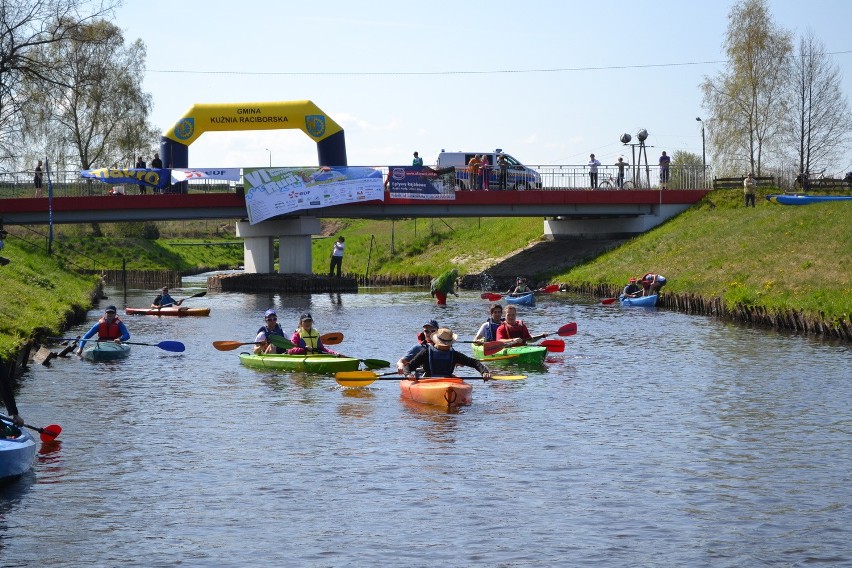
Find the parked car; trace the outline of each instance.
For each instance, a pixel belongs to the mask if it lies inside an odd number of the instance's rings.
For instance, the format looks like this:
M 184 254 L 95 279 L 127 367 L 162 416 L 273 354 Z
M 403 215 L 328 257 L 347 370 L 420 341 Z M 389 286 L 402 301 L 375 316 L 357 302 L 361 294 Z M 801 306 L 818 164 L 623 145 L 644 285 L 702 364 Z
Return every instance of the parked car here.
M 440 170 L 451 167 L 455 168 L 456 189 L 462 190 L 471 188 L 467 164 L 476 155 L 487 155 L 490 165 L 490 172 L 489 183 L 490 187 L 496 189 L 499 184 L 500 171 L 497 164 L 498 156 L 502 154 L 508 163 L 507 182 L 507 189 L 521 190 L 538 189 L 542 188 L 541 176 L 538 172 L 523 165 L 519 160 L 499 149 L 489 152 L 449 152 L 442 150 L 439 154 L 436 161 L 436 168 Z

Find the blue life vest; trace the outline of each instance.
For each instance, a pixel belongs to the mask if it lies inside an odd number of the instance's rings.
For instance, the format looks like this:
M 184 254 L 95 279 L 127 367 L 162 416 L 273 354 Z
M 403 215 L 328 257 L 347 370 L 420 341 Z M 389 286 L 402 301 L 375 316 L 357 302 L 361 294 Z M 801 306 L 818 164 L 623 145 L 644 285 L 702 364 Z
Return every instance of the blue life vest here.
M 430 345 L 428 348 L 428 354 L 430 375 L 434 377 L 449 377 L 453 375 L 455 364 L 455 359 L 453 349 L 445 350 L 440 350 Z
M 487 321 L 488 326 L 486 330 L 486 334 L 485 339 L 487 341 L 493 341 L 497 339 L 496 334 L 497 330 L 503 322 L 494 323 L 490 317 Z

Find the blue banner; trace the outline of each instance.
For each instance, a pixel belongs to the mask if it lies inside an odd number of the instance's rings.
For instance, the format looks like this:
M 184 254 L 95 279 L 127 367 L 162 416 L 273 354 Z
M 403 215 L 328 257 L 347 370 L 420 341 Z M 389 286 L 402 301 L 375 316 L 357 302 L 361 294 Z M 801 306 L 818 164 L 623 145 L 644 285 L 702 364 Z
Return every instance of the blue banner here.
M 451 167 L 445 173 L 442 169 L 441 173 L 429 167 L 411 166 L 389 167 L 388 184 L 389 196 L 395 198 L 430 200 L 455 200 L 455 192 L 453 188 L 455 180 L 455 172 Z
M 168 187 L 171 182 L 170 169 L 132 168 L 120 169 L 102 168 L 91 170 L 82 170 L 81 174 L 83 178 L 92 178 L 105 183 L 114 184 L 134 184 L 138 185 L 143 184 L 155 188 L 162 189 Z

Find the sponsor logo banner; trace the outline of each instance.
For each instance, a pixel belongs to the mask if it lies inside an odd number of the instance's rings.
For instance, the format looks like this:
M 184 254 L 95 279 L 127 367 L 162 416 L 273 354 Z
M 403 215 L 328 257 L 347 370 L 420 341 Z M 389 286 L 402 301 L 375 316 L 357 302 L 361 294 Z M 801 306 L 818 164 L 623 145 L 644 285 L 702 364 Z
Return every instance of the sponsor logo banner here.
M 217 168 L 199 169 L 177 168 L 171 170 L 171 175 L 172 183 L 176 183 L 188 180 L 199 179 L 212 179 L 233 181 L 237 182 L 240 180 L 241 168 Z
M 167 187 L 170 183 L 169 169 L 133 168 L 120 169 L 102 168 L 90 170 L 81 170 L 81 177 L 95 179 L 102 182 L 112 184 L 132 183 L 137 185 L 141 184 L 160 189 Z
M 244 180 L 246 204 L 250 224 L 254 224 L 270 218 L 300 210 L 326 207 L 336 205 L 377 200 L 384 201 L 382 173 L 377 169 L 365 167 L 321 167 L 319 168 L 244 168 Z
M 428 167 L 400 166 L 400 167 L 389 167 L 388 184 L 390 197 L 408 199 L 433 200 L 455 200 L 453 185 L 455 173 L 452 171 L 440 174 L 434 170 Z

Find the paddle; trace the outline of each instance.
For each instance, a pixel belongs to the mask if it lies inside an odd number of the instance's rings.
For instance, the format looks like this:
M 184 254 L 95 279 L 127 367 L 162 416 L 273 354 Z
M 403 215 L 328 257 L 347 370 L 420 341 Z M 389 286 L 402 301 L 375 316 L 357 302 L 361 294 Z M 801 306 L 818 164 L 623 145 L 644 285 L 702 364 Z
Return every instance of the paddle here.
M 600 301 L 601 304 L 608 305 L 615 303 L 618 299 L 619 298 L 612 297 L 610 298 L 605 298 Z
M 558 339 L 547 340 L 541 341 L 538 345 L 546 347 L 548 352 L 559 353 L 564 352 L 565 348 L 565 341 Z
M 397 373 L 376 374 L 369 371 L 353 371 L 351 372 L 338 372 L 335 376 L 337 383 L 342 386 L 351 387 L 357 387 L 366 386 L 378 380 L 405 380 L 407 377 L 401 375 L 394 377 L 389 376 Z M 525 375 L 492 375 L 490 379 L 497 380 L 522 380 L 528 377 Z M 482 379 L 482 377 L 454 377 L 467 380 L 478 379 Z M 423 378 L 428 379 L 431 377 L 424 377 Z
M 556 334 L 560 336 L 569 336 L 577 334 L 577 322 L 569 322 L 561 327 L 555 332 L 540 334 L 533 336 L 531 340 L 536 341 L 545 337 Z M 483 346 L 484 355 L 489 356 L 495 354 L 508 346 L 502 341 L 493 341 L 491 342 L 486 342 Z
M 221 351 L 229 351 L 234 350 L 242 346 L 251 345 L 257 345 L 263 342 L 248 342 L 226 341 L 214 341 L 213 344 L 214 348 Z
M 481 299 L 484 299 L 490 301 L 497 301 L 501 299 L 502 299 L 502 295 L 500 294 L 488 292 L 485 292 L 481 294 Z
M 160 305 L 159 304 L 158 309 L 165 307 L 168 307 L 176 305 L 178 303 L 180 303 L 189 299 L 201 297 L 205 296 L 207 293 L 207 291 L 203 291 L 193 295 L 178 301 L 178 302 L 174 303 L 170 303 L 165 305 Z
M 322 343 L 326 345 L 335 345 L 339 344 L 343 341 L 344 337 L 342 333 L 338 332 L 331 332 L 320 336 Z
M 41 428 L 25 424 L 24 426 L 32 430 L 39 432 L 41 441 L 44 442 L 49 442 L 54 441 L 56 437 L 60 434 L 62 430 L 61 426 L 54 424 Z M 14 423 L 11 417 L 0 415 L 0 419 L 12 424 Z
M 559 285 L 557 284 L 553 284 L 541 288 L 534 291 L 534 292 L 539 293 L 543 293 L 547 294 L 552 293 L 559 291 Z
M 184 352 L 186 348 L 183 343 L 176 341 L 162 341 L 156 344 L 136 342 L 123 342 L 121 343 L 129 345 L 152 346 L 157 347 L 164 350 L 172 352 Z M 71 338 L 63 338 L 49 337 L 49 339 L 64 341 L 82 341 L 99 343 L 102 342 L 106 343 L 114 341 L 112 340 L 100 340 Z

